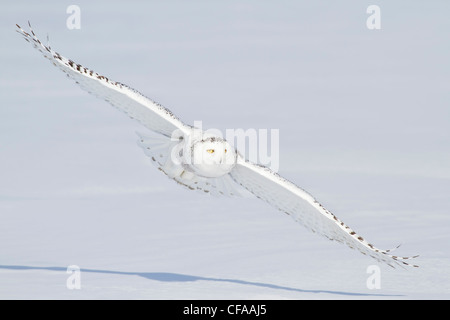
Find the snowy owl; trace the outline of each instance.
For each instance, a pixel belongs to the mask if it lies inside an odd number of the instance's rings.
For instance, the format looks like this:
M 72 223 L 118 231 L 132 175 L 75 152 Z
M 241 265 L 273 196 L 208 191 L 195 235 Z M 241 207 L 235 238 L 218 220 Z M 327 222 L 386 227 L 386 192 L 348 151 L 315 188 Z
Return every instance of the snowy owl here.
M 239 194 L 239 189 L 248 191 L 283 212 L 291 216 L 308 229 L 331 240 L 341 242 L 362 253 L 391 266 L 401 265 L 418 267 L 405 261 L 416 257 L 402 257 L 391 254 L 391 250 L 380 250 L 358 234 L 323 206 L 308 193 L 291 182 L 283 178 L 269 168 L 247 161 L 225 140 L 220 137 L 205 133 L 201 130 L 185 124 L 169 110 L 151 100 L 137 91 L 122 83 L 113 80 L 62 56 L 38 39 L 28 23 L 30 28 L 29 34 L 17 24 L 17 31 L 35 48 L 85 90 L 106 101 L 139 122 L 155 134 L 149 135 L 139 135 L 139 144 L 159 170 L 179 184 L 191 190 L 198 190 L 203 193 L 217 195 L 232 195 Z

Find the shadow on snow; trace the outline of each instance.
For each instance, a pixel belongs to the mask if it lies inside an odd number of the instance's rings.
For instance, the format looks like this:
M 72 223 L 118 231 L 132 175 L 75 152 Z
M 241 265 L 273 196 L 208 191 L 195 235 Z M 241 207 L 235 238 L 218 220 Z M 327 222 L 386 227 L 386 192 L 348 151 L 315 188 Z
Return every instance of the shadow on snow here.
M 374 294 L 364 293 L 357 293 L 340 291 L 322 290 L 312 290 L 295 288 L 283 286 L 267 283 L 247 281 L 245 280 L 220 278 L 206 277 L 192 275 L 188 275 L 176 273 L 158 272 L 131 272 L 94 269 L 83 269 L 85 268 L 79 270 L 82 272 L 119 275 L 132 276 L 137 276 L 156 281 L 167 282 L 184 282 L 207 281 L 221 282 L 237 284 L 248 286 L 253 286 L 272 289 L 292 291 L 302 293 L 315 293 L 320 294 L 320 293 L 350 296 L 378 296 L 385 297 L 400 296 L 398 295 Z M 0 269 L 19 270 L 44 270 L 62 272 L 67 273 L 67 267 L 46 267 L 30 266 L 8 265 L 0 265 Z

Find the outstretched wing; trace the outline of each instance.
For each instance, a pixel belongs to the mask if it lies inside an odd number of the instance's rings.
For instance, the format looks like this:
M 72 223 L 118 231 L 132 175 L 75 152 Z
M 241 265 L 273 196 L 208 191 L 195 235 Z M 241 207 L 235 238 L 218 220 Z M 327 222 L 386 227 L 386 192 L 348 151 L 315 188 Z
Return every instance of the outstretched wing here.
M 395 256 L 389 253 L 390 250 L 380 250 L 367 241 L 329 211 L 325 208 L 307 192 L 272 171 L 268 168 L 250 163 L 239 156 L 235 167 L 230 174 L 234 180 L 259 198 L 267 202 L 281 211 L 291 216 L 313 232 L 347 245 L 351 248 L 359 250 L 363 254 L 368 255 L 379 261 L 385 262 L 391 266 L 398 264 L 416 267 L 418 266 L 409 264 L 403 260 L 405 260 L 417 257 L 403 257 Z
M 140 122 L 149 129 L 164 135 L 170 137 L 173 131 L 178 130 L 188 133 L 190 128 L 173 115 L 172 112 L 133 89 L 122 83 L 114 81 L 66 58 L 42 43 L 36 36 L 29 23 L 30 29 L 30 33 L 25 31 L 18 25 L 18 32 L 30 43 L 57 67 L 67 74 L 68 77 L 74 80 L 85 90 L 106 101 Z

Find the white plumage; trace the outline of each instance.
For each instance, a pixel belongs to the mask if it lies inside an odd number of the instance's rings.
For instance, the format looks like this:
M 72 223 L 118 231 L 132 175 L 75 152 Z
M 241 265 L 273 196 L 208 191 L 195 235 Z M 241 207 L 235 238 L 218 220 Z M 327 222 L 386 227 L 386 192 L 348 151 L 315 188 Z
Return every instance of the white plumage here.
M 17 25 L 19 33 L 48 59 L 77 83 L 85 90 L 105 100 L 141 123 L 156 134 L 146 135 L 140 134 L 139 144 L 158 169 L 184 187 L 204 193 L 220 196 L 233 196 L 241 193 L 241 186 L 259 198 L 292 217 L 308 229 L 329 239 L 343 243 L 379 261 L 384 262 L 391 266 L 402 265 L 417 267 L 404 261 L 415 257 L 401 257 L 390 254 L 390 250 L 380 250 L 360 236 L 324 207 L 305 191 L 267 168 L 247 161 L 226 141 L 218 137 L 205 135 L 201 130 L 185 124 L 165 108 L 126 85 L 112 80 L 78 64 L 64 57 L 41 42 L 30 27 L 30 34 Z

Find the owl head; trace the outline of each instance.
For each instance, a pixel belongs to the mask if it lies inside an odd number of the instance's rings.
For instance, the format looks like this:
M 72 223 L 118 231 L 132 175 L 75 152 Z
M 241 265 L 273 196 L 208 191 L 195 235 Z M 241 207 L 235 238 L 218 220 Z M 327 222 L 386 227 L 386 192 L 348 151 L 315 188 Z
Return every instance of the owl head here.
M 235 165 L 237 156 L 235 149 L 224 139 L 217 137 L 210 137 L 194 142 L 191 147 L 191 169 L 199 175 L 210 178 L 223 176 L 231 171 Z

